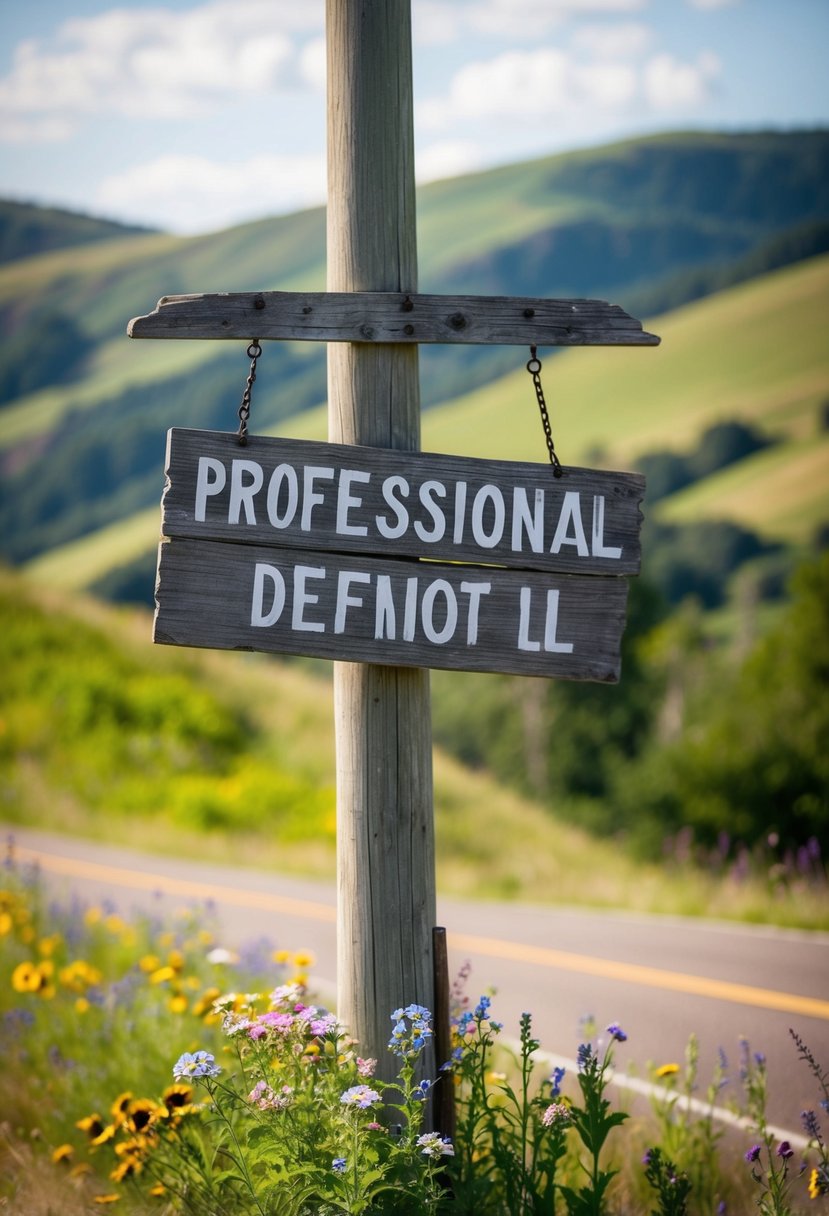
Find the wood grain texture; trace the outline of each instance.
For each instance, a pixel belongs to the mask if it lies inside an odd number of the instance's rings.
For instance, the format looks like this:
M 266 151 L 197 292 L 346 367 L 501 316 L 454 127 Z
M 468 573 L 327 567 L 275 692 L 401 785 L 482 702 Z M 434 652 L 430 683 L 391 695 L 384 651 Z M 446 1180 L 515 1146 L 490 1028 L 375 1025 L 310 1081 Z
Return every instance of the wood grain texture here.
M 619 345 L 658 346 L 660 338 L 643 330 L 642 324 L 618 306 L 601 300 L 509 297 L 422 295 L 410 290 L 367 291 L 358 289 L 315 293 L 271 291 L 164 296 L 151 314 L 131 319 L 127 332 L 131 338 L 269 339 L 409 345 L 442 343 L 535 345 L 540 346 Z
M 529 569 L 587 574 L 636 575 L 640 566 L 640 504 L 646 483 L 641 475 L 567 467 L 558 479 L 549 464 L 484 460 L 448 455 L 252 436 L 243 448 L 233 433 L 175 429 L 168 433 L 165 493 L 162 500 L 164 536 L 213 539 L 239 543 L 501 565 Z M 566 537 L 552 550 L 560 523 Z M 198 492 L 200 467 L 205 487 Z
M 387 1049 L 391 1011 L 414 1001 L 428 1007 L 432 992 L 431 932 L 436 920 L 431 715 L 428 670 L 339 662 L 333 670 L 337 761 L 338 1012 L 360 1043 L 362 1055 L 378 1059 L 378 1076 L 391 1081 L 397 1064 Z M 328 196 L 327 217 L 328 291 L 337 293 L 372 292 L 412 293 L 417 291 L 417 275 L 410 0 L 326 0 Z M 417 346 L 375 345 L 364 337 L 358 342 L 333 342 L 328 348 L 329 437 L 333 442 L 410 450 L 420 444 L 420 402 Z M 434 1076 L 434 1059 L 428 1050 L 423 1065 Z
M 533 572 L 316 553 L 179 539 L 161 543 L 154 638 L 157 642 L 222 649 L 247 649 L 368 663 L 613 682 L 618 679 L 628 584 L 624 579 L 538 574 Z

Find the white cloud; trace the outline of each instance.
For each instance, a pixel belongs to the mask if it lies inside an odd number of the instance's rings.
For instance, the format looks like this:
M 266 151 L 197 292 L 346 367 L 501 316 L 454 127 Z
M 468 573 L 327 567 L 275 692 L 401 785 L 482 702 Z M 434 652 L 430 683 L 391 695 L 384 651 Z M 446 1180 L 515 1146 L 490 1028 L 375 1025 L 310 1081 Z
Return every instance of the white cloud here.
M 685 0 L 693 8 L 706 11 L 711 11 L 723 8 L 734 7 L 742 3 L 742 0 Z
M 303 49 L 300 55 L 299 66 L 302 78 L 312 87 L 319 92 L 325 93 L 327 72 L 327 58 L 326 43 L 324 37 L 310 41 Z
M 433 181 L 460 175 L 480 167 L 484 162 L 484 155 L 479 145 L 471 141 L 455 140 L 439 142 L 416 151 L 416 176 L 418 183 Z
M 699 107 L 709 98 L 711 83 L 719 76 L 721 69 L 720 60 L 711 52 L 702 52 L 693 63 L 683 63 L 667 52 L 654 56 L 644 68 L 644 89 L 647 100 L 652 107 L 659 110 L 676 108 Z
M 643 10 L 649 0 L 417 0 L 413 7 L 413 25 L 415 42 L 421 45 L 445 45 L 472 33 L 514 42 L 534 42 L 547 35 L 567 20 L 634 13 Z
M 572 41 L 574 47 L 595 59 L 605 60 L 612 59 L 631 59 L 639 56 L 649 49 L 655 37 L 652 29 L 641 23 L 625 22 L 610 24 L 589 24 L 581 26 L 574 32 Z
M 445 125 L 447 118 L 528 117 L 544 118 L 588 106 L 601 108 L 624 105 L 633 99 L 636 89 L 636 76 L 633 69 L 623 64 L 581 65 L 556 47 L 542 47 L 529 51 L 509 51 L 491 60 L 466 65 L 454 76 L 447 99 L 432 99 L 418 107 L 418 117 L 426 128 L 438 128 Z
M 199 233 L 273 213 L 283 213 L 324 202 L 326 187 L 325 159 L 323 155 L 309 153 L 296 155 L 260 154 L 240 163 L 221 163 L 190 155 L 166 155 L 148 163 L 134 166 L 105 180 L 96 190 L 95 207 L 99 212 L 116 214 L 124 219 L 162 227 L 182 233 Z
M 308 78 L 296 66 L 293 36 L 319 32 L 322 26 L 322 6 L 318 3 L 295 4 L 292 0 L 217 0 L 182 11 L 160 8 L 113 9 L 93 17 L 68 19 L 59 29 L 53 42 L 29 40 L 17 46 L 10 72 L 0 82 L 0 135 L 16 140 L 29 131 L 34 139 L 60 136 L 85 116 L 113 113 L 135 117 L 184 117 L 199 113 L 227 98 L 270 92 L 283 85 L 303 86 Z

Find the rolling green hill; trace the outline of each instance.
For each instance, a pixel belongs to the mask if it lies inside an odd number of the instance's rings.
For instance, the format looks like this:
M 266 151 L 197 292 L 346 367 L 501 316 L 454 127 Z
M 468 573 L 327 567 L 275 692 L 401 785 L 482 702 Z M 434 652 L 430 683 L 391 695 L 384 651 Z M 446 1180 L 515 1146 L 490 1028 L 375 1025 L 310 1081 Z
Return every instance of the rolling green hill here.
M 829 434 L 825 409 L 829 396 L 829 360 L 824 319 L 829 308 L 829 255 L 752 281 L 648 323 L 663 337 L 659 349 L 574 349 L 545 359 L 543 373 L 557 448 L 565 464 L 634 468 L 644 454 L 659 449 L 687 450 L 712 424 L 737 419 L 754 425 L 774 442 L 652 507 L 652 514 L 668 522 L 714 517 L 731 519 L 769 538 L 804 546 L 829 519 Z M 516 370 L 485 387 L 424 414 L 423 448 L 486 458 L 546 461 L 546 451 L 531 382 L 523 366 L 524 352 L 514 351 Z M 153 470 L 155 505 L 36 558 L 27 566 L 34 577 L 65 587 L 88 588 L 118 567 L 142 558 L 148 592 L 160 518 L 157 504 L 162 486 L 162 456 Z M 298 437 L 325 439 L 327 422 L 324 408 L 299 415 L 268 431 Z M 785 317 L 785 338 L 781 337 L 781 317 Z
M 14 562 L 30 560 L 148 508 L 155 502 L 165 431 L 170 424 L 231 428 L 247 369 L 242 343 L 127 342 L 123 335 L 128 317 L 151 310 L 160 295 L 194 290 L 317 289 L 324 285 L 324 215 L 320 208 L 186 240 L 162 234 L 128 234 L 18 259 L 0 269 L 0 322 L 4 334 L 0 452 L 4 492 L 0 515 L 3 556 Z M 514 165 L 429 185 L 419 193 L 420 289 L 609 297 L 623 305 L 635 298 L 688 298 L 727 278 L 820 248 L 822 227 L 829 218 L 829 131 L 735 135 L 683 134 L 639 140 Z M 312 344 L 272 344 L 260 367 L 253 417 L 256 428 L 267 429 L 325 400 L 324 350 Z M 516 365 L 516 352 L 507 348 L 448 347 L 422 351 L 423 405 L 430 407 L 481 388 Z
M 56 208 L 48 208 L 12 201 L 0 200 L 0 263 L 22 259 L 53 250 L 113 239 L 126 234 L 148 233 L 148 228 L 126 225 Z

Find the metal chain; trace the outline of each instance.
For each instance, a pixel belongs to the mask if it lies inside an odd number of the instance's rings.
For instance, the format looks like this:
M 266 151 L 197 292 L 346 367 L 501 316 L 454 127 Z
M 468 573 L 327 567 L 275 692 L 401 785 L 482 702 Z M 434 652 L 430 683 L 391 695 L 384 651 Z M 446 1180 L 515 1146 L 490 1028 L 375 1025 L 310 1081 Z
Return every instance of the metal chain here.
M 536 346 L 530 346 L 530 359 L 526 365 L 527 370 L 532 377 L 541 416 L 542 423 L 550 460 L 555 477 L 562 477 L 563 469 L 554 447 L 548 410 L 540 377 L 542 363 L 537 357 L 537 350 Z
M 245 447 L 248 437 L 248 422 L 250 414 L 252 387 L 256 379 L 256 363 L 262 353 L 262 349 L 258 339 L 254 338 L 247 348 L 247 355 L 251 360 L 250 368 L 238 413 L 240 424 L 237 437 L 240 445 Z

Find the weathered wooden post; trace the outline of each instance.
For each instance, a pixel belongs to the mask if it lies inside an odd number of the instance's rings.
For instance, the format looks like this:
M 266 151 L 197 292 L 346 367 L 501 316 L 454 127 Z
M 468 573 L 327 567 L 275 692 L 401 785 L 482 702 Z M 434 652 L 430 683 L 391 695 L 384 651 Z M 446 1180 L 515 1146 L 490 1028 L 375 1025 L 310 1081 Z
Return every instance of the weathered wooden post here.
M 432 1007 L 431 931 L 436 919 L 429 671 L 340 662 L 334 666 L 337 767 L 338 930 L 338 1013 L 359 1041 L 364 1054 L 378 1057 L 380 1075 L 391 1079 L 395 1063 L 386 1050 L 392 1009 L 413 1001 Z M 417 292 L 417 272 L 410 0 L 327 0 L 328 132 L 328 290 L 336 292 Z M 328 346 L 329 438 L 332 442 L 416 451 L 421 441 L 417 345 L 372 344 L 369 331 L 364 342 L 335 343 Z
M 659 339 L 623 310 L 604 301 L 422 295 L 417 292 L 409 0 L 327 0 L 329 89 L 328 286 L 326 293 L 259 291 L 162 297 L 153 313 L 132 319 L 127 332 L 134 338 L 248 340 L 248 357 L 259 357 L 258 339 L 329 343 L 330 443 L 248 435 L 245 397 L 238 434 L 170 428 L 153 638 L 164 644 L 260 650 L 331 658 L 335 662 L 338 822 L 338 1012 L 386 1079 L 396 1070 L 387 1050 L 392 1009 L 414 1003 L 432 1007 L 435 901 L 429 667 L 607 681 L 618 680 L 628 576 L 638 574 L 641 476 L 561 466 L 553 451 L 535 354 L 537 346 L 656 345 Z M 552 466 L 419 452 L 418 344 L 505 343 L 527 348 Z

